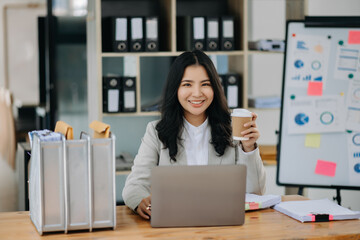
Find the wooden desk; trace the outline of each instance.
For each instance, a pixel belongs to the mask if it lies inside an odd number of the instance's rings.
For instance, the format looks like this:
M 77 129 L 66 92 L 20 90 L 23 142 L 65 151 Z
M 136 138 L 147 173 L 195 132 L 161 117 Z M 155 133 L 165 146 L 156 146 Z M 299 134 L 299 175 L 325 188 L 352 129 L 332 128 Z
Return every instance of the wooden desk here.
M 69 234 L 59 233 L 48 233 L 43 236 L 38 234 L 29 217 L 29 212 L 20 212 L 0 213 L 0 239 L 20 239 L 24 240 L 29 239 L 97 239 L 123 239 L 127 240 L 136 239 L 177 239 L 181 240 L 186 239 L 265 239 L 318 239 L 322 238 L 337 239 L 360 239 L 360 220 L 355 220 L 337 221 L 317 223 L 302 223 L 272 209 L 260 210 L 245 213 L 245 225 L 239 226 L 211 227 L 187 228 L 151 228 L 149 221 L 143 220 L 125 206 L 117 206 L 117 226 L 116 230 L 96 230 L 93 232 L 84 231 L 70 232 Z M 293 198 L 291 200 L 298 200 Z

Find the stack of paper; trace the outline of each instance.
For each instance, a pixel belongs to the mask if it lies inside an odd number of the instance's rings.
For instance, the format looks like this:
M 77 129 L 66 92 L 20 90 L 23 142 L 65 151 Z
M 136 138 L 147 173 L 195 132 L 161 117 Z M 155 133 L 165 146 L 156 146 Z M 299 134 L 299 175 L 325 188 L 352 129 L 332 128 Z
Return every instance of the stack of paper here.
M 281 196 L 279 195 L 258 195 L 246 193 L 245 200 L 245 210 L 254 210 L 258 209 L 267 208 L 275 205 L 281 202 Z
M 285 214 L 302 222 L 328 221 L 333 220 L 360 219 L 360 212 L 352 211 L 337 204 L 333 202 L 328 199 L 321 199 L 319 200 L 291 201 L 287 202 L 282 202 L 276 205 L 274 209 Z

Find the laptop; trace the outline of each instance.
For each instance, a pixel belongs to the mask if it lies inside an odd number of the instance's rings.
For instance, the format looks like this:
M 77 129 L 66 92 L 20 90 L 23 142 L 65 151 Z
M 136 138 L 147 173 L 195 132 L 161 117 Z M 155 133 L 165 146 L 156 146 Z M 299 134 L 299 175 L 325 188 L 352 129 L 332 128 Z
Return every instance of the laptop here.
M 186 227 L 209 226 L 240 225 L 244 224 L 245 206 L 246 174 L 246 165 L 212 165 L 208 166 L 158 166 L 153 168 L 151 174 L 151 227 Z

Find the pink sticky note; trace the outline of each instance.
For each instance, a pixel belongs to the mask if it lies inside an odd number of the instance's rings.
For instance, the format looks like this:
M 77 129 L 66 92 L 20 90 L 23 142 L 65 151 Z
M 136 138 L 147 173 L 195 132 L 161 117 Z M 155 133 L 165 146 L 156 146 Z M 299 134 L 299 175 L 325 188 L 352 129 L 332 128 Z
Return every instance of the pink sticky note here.
M 336 163 L 322 160 L 318 160 L 316 165 L 315 172 L 316 174 L 328 176 L 333 177 L 335 176 L 336 168 Z
M 360 44 L 360 31 L 351 30 L 353 31 L 349 31 L 348 36 L 348 44 Z
M 259 209 L 259 203 L 255 202 L 249 202 L 249 206 L 251 210 L 258 209 Z
M 308 84 L 307 95 L 312 96 L 322 96 L 323 83 L 321 82 L 309 82 Z
M 309 215 L 312 219 L 310 220 L 313 222 L 315 222 L 315 215 L 313 214 L 308 214 L 308 217 Z

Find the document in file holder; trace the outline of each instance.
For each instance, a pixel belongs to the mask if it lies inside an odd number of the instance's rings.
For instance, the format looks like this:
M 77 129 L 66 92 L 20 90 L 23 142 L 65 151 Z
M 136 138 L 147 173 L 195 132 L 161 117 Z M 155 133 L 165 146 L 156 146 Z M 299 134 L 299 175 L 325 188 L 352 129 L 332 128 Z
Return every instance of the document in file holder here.
M 221 17 L 221 50 L 234 50 L 234 18 L 230 16 L 225 16 Z
M 129 30 L 131 34 L 130 35 L 130 51 L 133 52 L 139 52 L 144 50 L 144 45 L 143 40 L 144 42 L 143 33 L 143 18 L 141 17 L 134 17 L 130 18 L 130 28 Z
M 158 21 L 158 17 L 144 17 L 144 19 L 145 25 L 144 23 L 145 29 L 144 31 L 145 35 L 145 51 L 150 51 L 148 52 L 155 51 L 159 51 L 159 45 L 158 28 L 159 24 Z
M 281 196 L 279 195 L 258 195 L 254 194 L 246 193 L 245 200 L 245 210 L 252 210 L 268 208 L 273 206 L 281 202 Z
M 343 207 L 333 202 L 328 199 L 321 199 L 319 200 L 292 201 L 286 202 L 282 202 L 276 205 L 275 205 L 274 209 L 291 217 L 302 222 L 320 222 L 336 220 L 360 219 L 360 211 L 353 211 Z
M 211 51 L 215 51 L 219 50 L 219 19 L 216 17 L 207 17 L 206 26 L 206 50 Z

